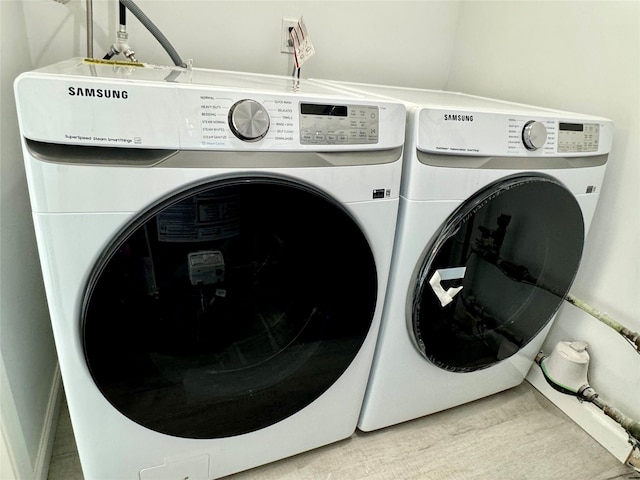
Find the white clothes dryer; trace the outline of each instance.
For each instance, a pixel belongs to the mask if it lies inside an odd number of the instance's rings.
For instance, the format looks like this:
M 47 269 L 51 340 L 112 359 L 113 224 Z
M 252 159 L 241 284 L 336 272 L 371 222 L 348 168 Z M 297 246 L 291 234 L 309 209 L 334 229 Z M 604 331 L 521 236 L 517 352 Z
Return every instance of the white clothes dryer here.
M 147 67 L 82 59 L 73 59 L 20 76 L 15 84 L 26 171 L 41 262 L 62 376 L 85 479 L 212 479 L 349 437 L 356 427 L 376 341 L 388 277 L 397 213 L 405 114 L 403 104 L 346 93 L 291 78 L 194 69 Z
M 551 110 L 456 93 L 369 85 L 340 84 L 344 87 L 404 101 L 408 115 L 398 226 L 386 302 L 377 350 L 358 428 L 372 430 L 430 414 L 516 386 L 523 381 L 576 274 L 581 258 L 585 236 L 595 211 L 611 145 L 613 125 L 608 119 Z

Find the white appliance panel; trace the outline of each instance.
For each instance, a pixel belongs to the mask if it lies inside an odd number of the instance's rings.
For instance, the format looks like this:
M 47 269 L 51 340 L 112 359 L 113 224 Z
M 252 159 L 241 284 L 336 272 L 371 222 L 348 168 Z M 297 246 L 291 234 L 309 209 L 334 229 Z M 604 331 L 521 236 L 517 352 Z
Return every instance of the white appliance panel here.
M 348 437 L 355 430 L 373 356 L 387 286 L 399 200 L 405 115 L 402 104 L 285 77 L 192 69 L 125 66 L 120 63 L 73 59 L 19 76 L 15 86 L 24 157 L 39 253 L 65 390 L 85 478 L 187 478 L 211 480 Z M 248 406 L 267 404 L 286 413 L 261 424 L 262 415 L 239 414 L 237 425 L 225 418 L 204 422 L 201 416 L 184 416 L 186 405 L 203 409 L 207 401 L 217 402 L 206 414 L 244 402 Z M 287 387 L 298 370 L 257 375 L 282 355 L 308 370 L 319 361 L 318 375 L 308 375 L 282 398 L 277 397 L 281 383 Z M 186 276 L 186 259 L 207 254 L 219 259 L 214 275 Z M 296 298 L 268 290 L 282 281 L 292 288 L 306 288 L 298 279 L 306 275 L 313 286 Z M 214 395 L 191 380 L 199 375 L 222 382 Z M 343 300 L 323 301 L 336 295 L 356 295 L 366 297 L 366 309 Z M 228 344 L 216 345 L 218 336 L 201 336 L 209 330 L 231 335 Z M 181 406 L 180 416 L 163 414 L 167 402 Z M 179 230 L 195 226 L 207 235 L 193 238 Z M 363 281 L 343 284 L 349 271 Z M 239 396 L 231 403 L 223 390 Z M 349 245 L 360 246 L 347 259 Z M 295 396 L 296 411 L 287 411 Z M 348 268 L 358 257 L 357 268 Z
M 551 325 L 562 293 L 544 282 L 556 282 L 564 275 L 563 288 L 569 288 L 579 261 L 579 252 L 594 215 L 613 138 L 613 123 L 609 119 L 451 92 L 317 80 L 335 88 L 402 101 L 408 114 L 397 231 L 386 302 L 375 357 L 359 425 L 362 430 L 374 430 L 453 407 L 514 386 L 523 381 Z M 535 310 L 546 309 L 541 319 Z

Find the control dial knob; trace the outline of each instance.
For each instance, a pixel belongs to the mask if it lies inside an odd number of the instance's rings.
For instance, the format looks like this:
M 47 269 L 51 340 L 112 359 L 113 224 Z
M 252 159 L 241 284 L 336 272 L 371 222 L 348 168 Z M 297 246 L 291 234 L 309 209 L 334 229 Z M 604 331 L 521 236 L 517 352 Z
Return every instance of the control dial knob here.
M 543 123 L 536 121 L 530 121 L 526 123 L 522 132 L 522 140 L 525 147 L 529 150 L 534 151 L 544 146 L 547 138 L 547 130 Z
M 264 107 L 256 101 L 248 99 L 244 99 L 235 103 L 231 108 L 228 115 L 228 120 L 231 130 L 235 136 L 241 140 L 249 142 L 257 141 L 261 139 L 267 134 L 270 124 L 270 119 L 268 113 Z

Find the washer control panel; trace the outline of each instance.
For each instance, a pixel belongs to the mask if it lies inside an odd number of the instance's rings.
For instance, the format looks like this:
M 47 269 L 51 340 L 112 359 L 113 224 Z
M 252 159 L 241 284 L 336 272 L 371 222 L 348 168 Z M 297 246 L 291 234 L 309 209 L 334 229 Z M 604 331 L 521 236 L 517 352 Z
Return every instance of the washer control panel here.
M 596 152 L 599 148 L 600 125 L 595 123 L 573 123 L 559 122 L 558 127 L 558 143 L 557 148 L 559 153 L 590 152 Z
M 309 81 L 287 77 L 196 69 L 186 71 L 160 68 L 139 68 L 120 70 L 110 64 L 87 64 L 81 59 L 72 59 L 50 67 L 50 71 L 26 72 L 16 83 L 16 95 L 21 103 L 21 122 L 28 126 L 22 135 L 35 141 L 78 145 L 220 151 L 337 152 L 385 150 L 402 146 L 404 141 L 406 110 L 401 102 L 353 93 Z M 42 115 L 43 111 L 54 112 L 50 115 Z
M 374 144 L 378 142 L 379 126 L 379 107 L 369 105 L 337 105 L 310 103 L 300 103 L 300 143 L 304 145 L 358 144 Z

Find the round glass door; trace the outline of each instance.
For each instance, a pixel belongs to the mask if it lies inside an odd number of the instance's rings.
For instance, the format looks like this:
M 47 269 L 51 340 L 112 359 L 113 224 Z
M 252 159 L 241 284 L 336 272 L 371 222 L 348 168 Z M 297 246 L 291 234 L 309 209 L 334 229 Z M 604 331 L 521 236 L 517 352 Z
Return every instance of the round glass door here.
M 111 404 L 130 419 L 150 429 L 170 435 L 191 438 L 219 438 L 251 432 L 276 423 L 309 405 L 335 383 L 355 358 L 369 330 L 377 300 L 377 274 L 370 246 L 358 225 L 342 206 L 318 191 L 289 181 L 259 178 L 244 178 L 213 183 L 175 195 L 138 216 L 111 244 L 94 269 L 84 297 L 82 327 L 86 360 L 96 385 Z
M 506 178 L 479 192 L 460 206 L 445 222 L 427 250 L 421 263 L 413 298 L 411 326 L 417 347 L 428 360 L 441 368 L 458 372 L 468 372 L 488 367 L 512 355 L 522 348 L 545 327 L 558 309 L 569 289 L 577 272 L 583 248 L 584 226 L 580 208 L 573 194 L 558 182 L 546 176 L 530 175 Z

